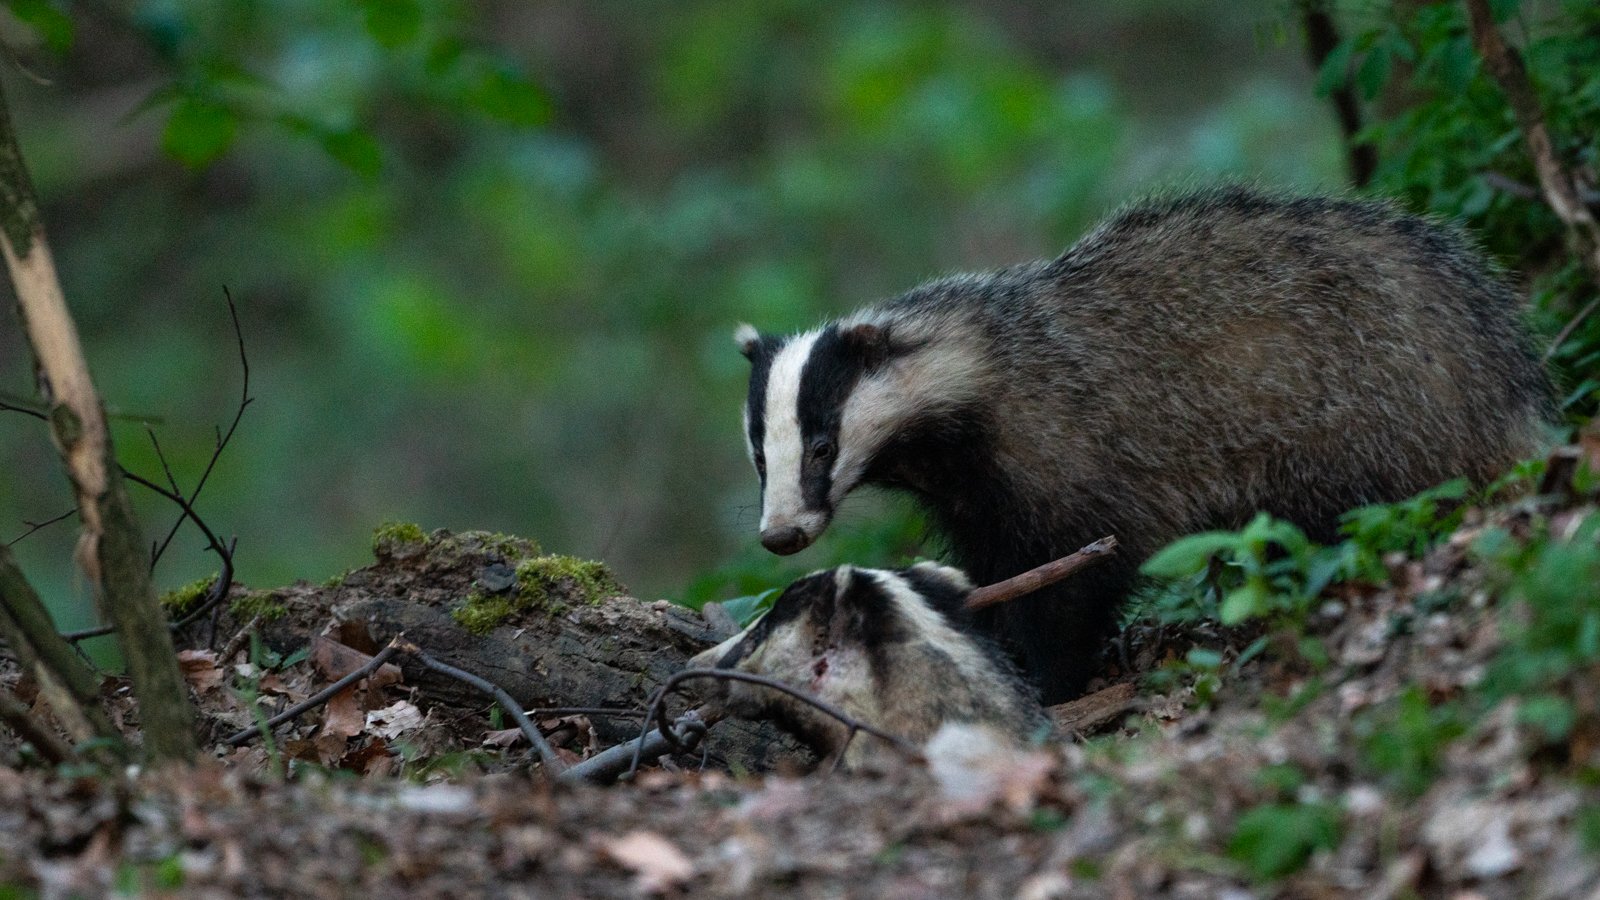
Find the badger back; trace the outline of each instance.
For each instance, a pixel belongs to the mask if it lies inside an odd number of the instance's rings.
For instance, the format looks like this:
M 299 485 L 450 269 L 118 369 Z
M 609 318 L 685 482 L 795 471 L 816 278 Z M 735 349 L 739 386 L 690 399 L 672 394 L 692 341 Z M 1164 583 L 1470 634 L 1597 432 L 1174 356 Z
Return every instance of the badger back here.
M 773 678 L 835 707 L 854 718 L 918 743 L 927 740 L 946 721 L 982 723 L 1022 739 L 1038 724 L 1040 714 L 1030 690 L 988 644 L 967 630 L 963 602 L 971 586 L 961 571 L 925 562 L 905 569 L 886 571 L 845 566 L 813 574 L 791 584 L 764 616 L 741 633 L 691 659 L 688 667 L 730 669 Z M 762 686 L 729 680 L 718 682 L 705 693 L 731 715 L 773 720 L 828 757 L 843 751 L 849 730 L 836 719 L 792 697 Z M 870 739 L 851 743 L 846 760 L 856 765 L 875 749 Z
M 1340 515 L 1363 504 L 1394 502 L 1461 475 L 1483 484 L 1536 451 L 1552 409 L 1550 386 L 1519 320 L 1520 303 L 1462 234 L 1378 201 L 1282 197 L 1230 187 L 1158 199 L 1128 207 L 1055 260 L 935 281 L 823 328 L 785 341 L 742 328 L 739 341 L 755 364 L 747 413 L 752 457 L 763 476 L 763 544 L 776 552 L 794 552 L 817 537 L 845 492 L 862 482 L 907 489 L 919 499 L 953 560 L 981 583 L 993 583 L 1065 555 L 1108 533 L 1119 540 L 1119 557 L 1078 578 L 980 614 L 979 621 L 1056 704 L 1082 691 L 1144 557 L 1187 532 L 1243 526 L 1260 510 L 1294 522 L 1320 541 L 1336 540 Z

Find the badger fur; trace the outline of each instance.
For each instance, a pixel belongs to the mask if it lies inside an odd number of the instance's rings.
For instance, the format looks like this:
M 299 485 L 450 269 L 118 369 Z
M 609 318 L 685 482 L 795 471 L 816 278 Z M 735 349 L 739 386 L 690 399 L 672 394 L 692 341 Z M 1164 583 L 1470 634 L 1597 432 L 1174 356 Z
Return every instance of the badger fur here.
M 1259 510 L 1295 522 L 1319 540 L 1332 540 L 1340 513 L 1363 504 L 1395 501 L 1460 475 L 1483 483 L 1535 450 L 1550 414 L 1549 386 L 1518 318 L 1518 302 L 1460 233 L 1378 201 L 1275 197 L 1239 187 L 1146 201 L 1121 211 L 1055 260 L 939 280 L 801 335 L 776 338 L 742 325 L 735 336 L 753 366 L 745 413 L 747 447 L 762 484 L 761 541 L 773 553 L 794 554 L 818 538 L 847 494 L 863 483 L 905 489 L 920 499 L 957 564 L 981 585 L 1009 577 L 1113 533 L 1123 549 L 1115 559 L 1060 585 L 986 611 L 977 617 L 1054 704 L 1079 694 L 1143 558 L 1181 535 L 1204 529 L 1240 527 Z
M 961 571 L 931 563 L 921 563 L 891 572 L 845 566 L 808 575 L 790 585 L 763 616 L 744 631 L 691 659 L 687 667 L 730 669 L 774 678 L 832 705 L 856 719 L 921 745 L 946 722 L 977 724 L 1021 742 L 1045 722 L 1032 689 L 985 639 L 971 633 L 964 601 L 972 586 Z M 729 714 L 775 721 L 828 758 L 844 752 L 844 763 L 857 767 L 883 749 L 876 739 L 862 734 L 845 746 L 849 730 L 836 719 L 788 695 L 751 683 L 718 680 L 702 692 Z

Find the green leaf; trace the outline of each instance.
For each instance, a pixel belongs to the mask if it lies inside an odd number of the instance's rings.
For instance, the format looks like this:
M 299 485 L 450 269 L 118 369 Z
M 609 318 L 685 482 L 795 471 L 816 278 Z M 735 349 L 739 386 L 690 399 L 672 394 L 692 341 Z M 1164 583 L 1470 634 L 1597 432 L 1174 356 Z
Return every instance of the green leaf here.
M 780 593 L 779 589 L 773 588 L 756 595 L 737 597 L 722 604 L 724 608 L 742 628 L 747 628 L 758 618 L 770 609 Z
M 1518 13 L 1520 6 L 1520 0 L 1490 0 L 1490 8 L 1495 22 L 1502 23 L 1507 21 Z
M 477 106 L 490 116 L 515 125 L 530 126 L 541 124 L 547 120 L 550 110 L 548 99 L 538 87 L 525 79 L 496 70 L 490 70 L 479 83 L 474 99 Z
M 74 32 L 74 24 L 71 18 L 59 10 L 47 0 L 7 0 L 9 9 L 16 18 L 37 30 L 51 51 L 62 54 L 72 46 Z
M 1187 662 L 1191 665 L 1205 669 L 1218 669 L 1222 663 L 1222 656 L 1219 652 L 1199 647 L 1195 647 L 1187 653 Z
M 1356 82 L 1364 97 L 1368 100 L 1376 98 L 1383 88 L 1389 77 L 1392 68 L 1393 54 L 1387 45 L 1379 45 L 1366 55 L 1356 74 Z
M 413 40 L 421 30 L 422 10 L 417 0 L 367 0 L 364 4 L 367 30 L 379 44 L 390 49 L 399 47 Z
M 1339 44 L 1328 54 L 1320 68 L 1314 89 L 1317 96 L 1326 97 L 1347 84 L 1350 61 L 1356 45 L 1354 38 L 1347 38 Z
M 192 168 L 202 167 L 218 158 L 231 146 L 236 134 L 237 118 L 232 110 L 194 97 L 181 101 L 168 123 L 162 138 L 162 147 L 170 155 Z
M 1262 584 L 1260 579 L 1253 578 L 1244 585 L 1228 594 L 1224 599 L 1219 610 L 1219 619 L 1225 624 L 1231 625 L 1239 623 L 1268 611 L 1269 594 Z
M 381 151 L 376 141 L 367 133 L 359 129 L 353 129 L 349 131 L 326 134 L 321 138 L 321 145 L 330 155 L 362 176 L 369 178 L 376 176 L 381 169 Z
M 1274 879 L 1291 874 L 1302 867 L 1316 849 L 1334 850 L 1342 839 L 1342 822 L 1339 810 L 1324 804 L 1280 804 L 1259 806 L 1241 815 L 1228 848 L 1229 855 L 1247 864 L 1257 878 Z
M 1241 544 L 1240 536 L 1232 532 L 1214 531 L 1197 534 L 1179 539 L 1158 552 L 1141 566 L 1141 573 L 1152 577 L 1173 579 L 1187 577 L 1205 568 L 1213 554 L 1225 550 L 1237 550 Z

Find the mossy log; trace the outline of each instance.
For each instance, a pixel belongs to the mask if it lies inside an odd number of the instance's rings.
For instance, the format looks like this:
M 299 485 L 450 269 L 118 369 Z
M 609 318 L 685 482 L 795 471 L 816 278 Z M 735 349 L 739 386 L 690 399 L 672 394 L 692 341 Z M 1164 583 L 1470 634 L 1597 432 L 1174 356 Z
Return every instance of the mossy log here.
M 271 611 L 260 635 L 270 648 L 285 655 L 306 644 L 311 635 L 333 627 L 341 641 L 371 653 L 400 633 L 438 659 L 494 682 L 525 708 L 598 707 L 642 710 L 654 690 L 696 653 L 724 637 L 693 611 L 662 601 L 647 603 L 625 596 L 614 578 L 595 565 L 542 555 L 534 542 L 477 532 L 454 535 L 440 530 L 418 541 L 387 527 L 375 543 L 376 563 L 319 586 L 306 583 L 237 599 L 221 628 L 238 628 L 257 612 Z M 718 724 L 706 742 L 712 762 L 738 770 L 761 771 L 804 768 L 815 761 L 808 751 L 770 726 L 731 720 Z M 401 663 L 407 683 L 419 686 L 425 698 L 461 706 L 486 706 L 489 701 L 473 689 L 405 658 Z M 640 725 L 637 719 L 590 716 L 601 739 L 608 745 L 637 737 Z M 687 697 L 672 708 L 688 707 Z

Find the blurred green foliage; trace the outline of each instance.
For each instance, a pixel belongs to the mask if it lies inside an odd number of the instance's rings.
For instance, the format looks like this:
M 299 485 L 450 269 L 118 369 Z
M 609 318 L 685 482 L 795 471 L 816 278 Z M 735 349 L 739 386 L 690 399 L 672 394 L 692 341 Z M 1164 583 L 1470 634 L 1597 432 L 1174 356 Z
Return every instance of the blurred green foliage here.
M 362 562 L 371 526 L 388 519 L 525 534 L 560 552 L 607 560 L 636 594 L 702 600 L 749 594 L 833 561 L 889 565 L 925 552 L 916 521 L 866 501 L 842 514 L 829 540 L 782 566 L 755 547 L 756 481 L 743 457 L 738 422 L 745 366 L 727 336 L 741 319 L 771 331 L 798 328 L 954 269 L 997 266 L 1056 253 L 1118 203 L 1165 183 L 1239 177 L 1305 189 L 1336 189 L 1342 181 L 1340 141 L 1285 11 L 1275 0 L 1241 3 L 1176 0 L 895 4 L 865 0 L 521 3 L 442 0 L 108 0 L 90 3 L 10 0 L 0 33 L 44 82 L 3 76 L 68 293 L 101 389 L 114 408 L 164 418 L 159 435 L 181 483 L 192 485 L 238 400 L 240 371 L 220 288 L 239 300 L 256 400 L 198 504 L 218 533 L 239 535 L 238 578 L 259 587 L 327 575 Z M 0 523 L 42 520 L 71 506 L 43 430 L 15 413 L 0 431 Z M 71 526 L 58 526 L 17 545 L 23 563 L 72 628 L 92 617 L 69 569 Z M 169 587 L 216 569 L 186 527 L 157 577 Z M 0 390 L 29 393 L 29 360 L 14 329 L 0 329 Z M 151 475 L 159 467 L 137 423 L 116 424 L 118 450 L 127 467 Z M 139 496 L 152 534 L 175 512 Z

